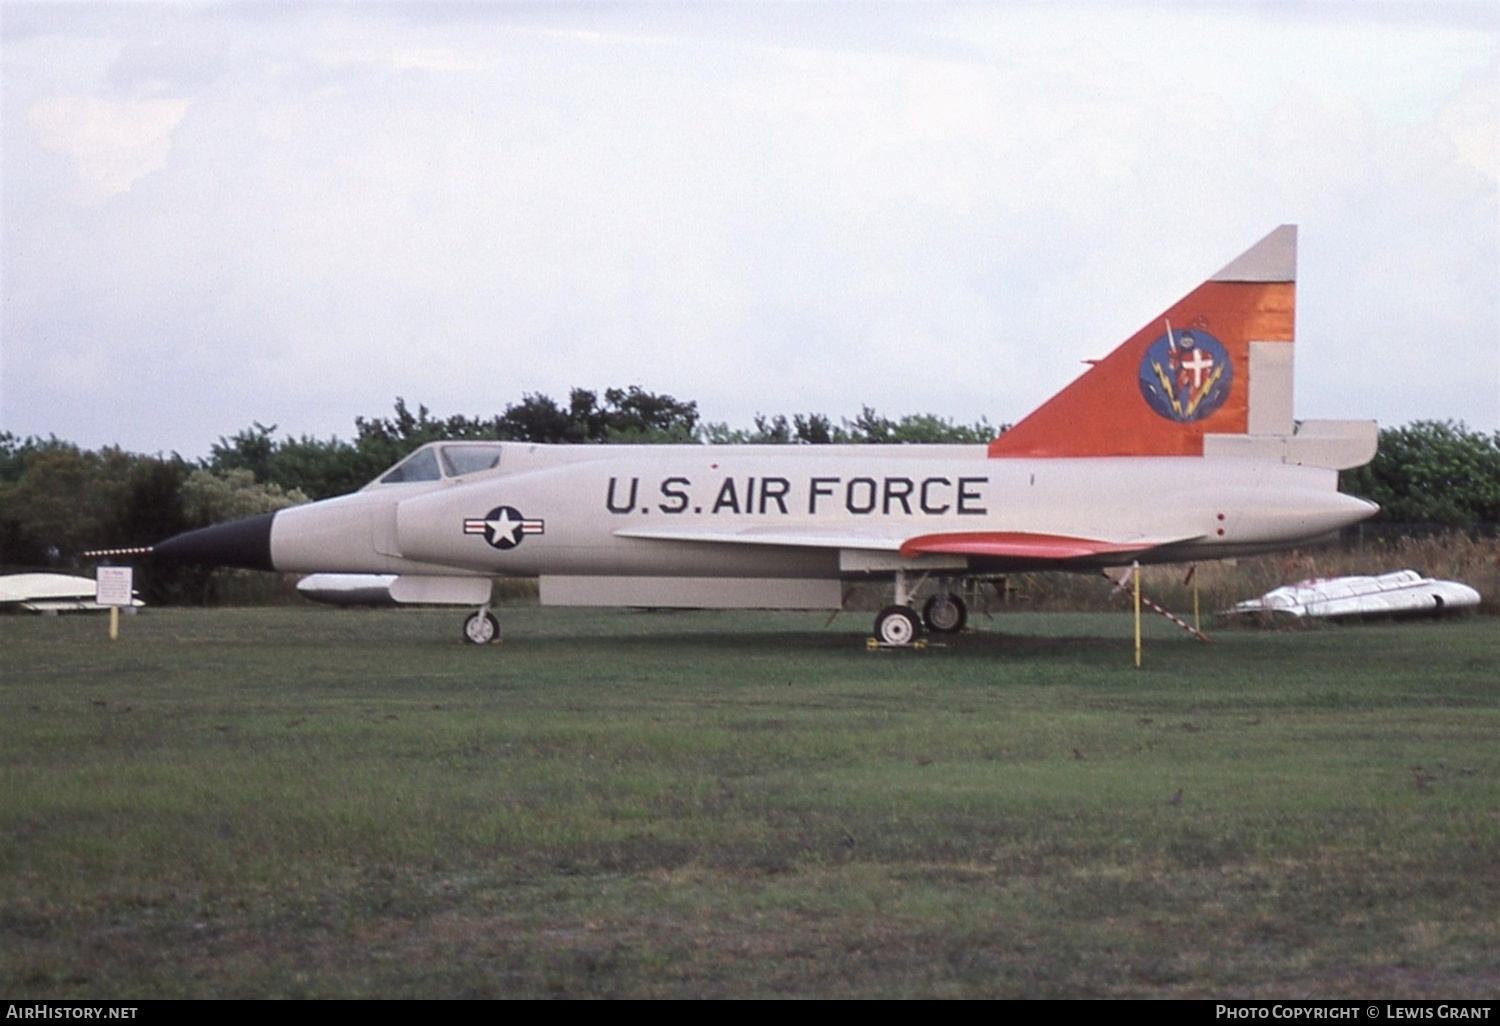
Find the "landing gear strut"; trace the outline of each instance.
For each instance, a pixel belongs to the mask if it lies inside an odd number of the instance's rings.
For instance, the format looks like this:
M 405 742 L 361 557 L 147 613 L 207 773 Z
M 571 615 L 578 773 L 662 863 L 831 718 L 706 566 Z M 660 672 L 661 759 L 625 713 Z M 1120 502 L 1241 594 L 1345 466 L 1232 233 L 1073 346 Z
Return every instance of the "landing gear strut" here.
M 911 646 L 921 634 L 922 624 L 917 614 L 910 606 L 910 588 L 906 571 L 896 570 L 894 584 L 894 604 L 881 610 L 875 621 L 874 637 L 879 644 L 893 646 Z
M 495 616 L 486 609 L 480 609 L 466 619 L 463 626 L 463 634 L 465 641 L 478 645 L 490 644 L 498 636 L 498 622 Z

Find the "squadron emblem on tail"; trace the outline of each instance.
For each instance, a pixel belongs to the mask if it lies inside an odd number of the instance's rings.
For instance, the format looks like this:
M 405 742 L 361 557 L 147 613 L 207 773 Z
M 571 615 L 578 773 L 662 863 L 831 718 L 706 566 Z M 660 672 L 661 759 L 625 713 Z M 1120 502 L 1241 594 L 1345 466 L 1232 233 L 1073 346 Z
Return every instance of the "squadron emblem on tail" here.
M 1169 321 L 1165 321 L 1166 333 L 1153 341 L 1147 348 L 1140 363 L 1139 380 L 1141 393 L 1152 410 L 1166 419 L 1181 423 L 1196 421 L 1209 416 L 1219 408 L 1230 393 L 1233 381 L 1232 364 L 1225 347 L 1205 330 L 1196 326 L 1174 332 Z

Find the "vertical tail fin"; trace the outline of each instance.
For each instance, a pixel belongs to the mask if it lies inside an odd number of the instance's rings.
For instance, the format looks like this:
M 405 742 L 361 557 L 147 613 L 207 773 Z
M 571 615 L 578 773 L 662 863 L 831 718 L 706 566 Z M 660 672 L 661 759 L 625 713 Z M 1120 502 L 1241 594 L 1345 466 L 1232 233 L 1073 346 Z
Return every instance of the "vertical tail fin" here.
M 1292 386 L 1297 226 L 1284 224 L 1223 268 L 989 445 L 990 457 L 1035 457 L 1203 455 L 1205 435 L 1249 434 L 1292 435 Z

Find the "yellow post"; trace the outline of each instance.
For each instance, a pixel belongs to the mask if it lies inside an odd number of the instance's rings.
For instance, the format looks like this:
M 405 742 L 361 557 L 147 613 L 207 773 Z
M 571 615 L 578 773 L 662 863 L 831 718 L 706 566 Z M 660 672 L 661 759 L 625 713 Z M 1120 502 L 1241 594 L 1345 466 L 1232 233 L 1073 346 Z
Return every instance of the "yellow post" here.
M 1134 622 L 1135 664 L 1136 668 L 1140 668 L 1142 664 L 1141 611 L 1141 594 L 1140 567 L 1138 562 L 1132 564 L 1132 572 L 1134 580 Z
M 119 606 L 110 606 L 110 618 L 109 635 L 111 641 L 117 641 L 119 632 Z

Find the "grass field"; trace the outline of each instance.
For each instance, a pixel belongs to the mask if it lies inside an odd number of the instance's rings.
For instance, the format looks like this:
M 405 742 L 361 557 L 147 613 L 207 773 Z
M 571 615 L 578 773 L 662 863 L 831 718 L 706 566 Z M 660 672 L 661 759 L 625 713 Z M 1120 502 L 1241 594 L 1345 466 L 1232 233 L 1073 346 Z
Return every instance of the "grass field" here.
M 112 645 L 101 617 L 0 618 L 0 994 L 7 997 L 318 996 L 1494 996 L 1500 989 L 1500 618 L 1220 633 L 1211 647 L 1151 622 L 1143 671 L 1131 669 L 1129 618 L 1116 614 L 1010 614 L 927 652 L 866 652 L 867 616 L 730 613 L 658 614 L 505 608 L 502 645 L 463 646 L 455 611 L 153 610 L 126 620 Z

